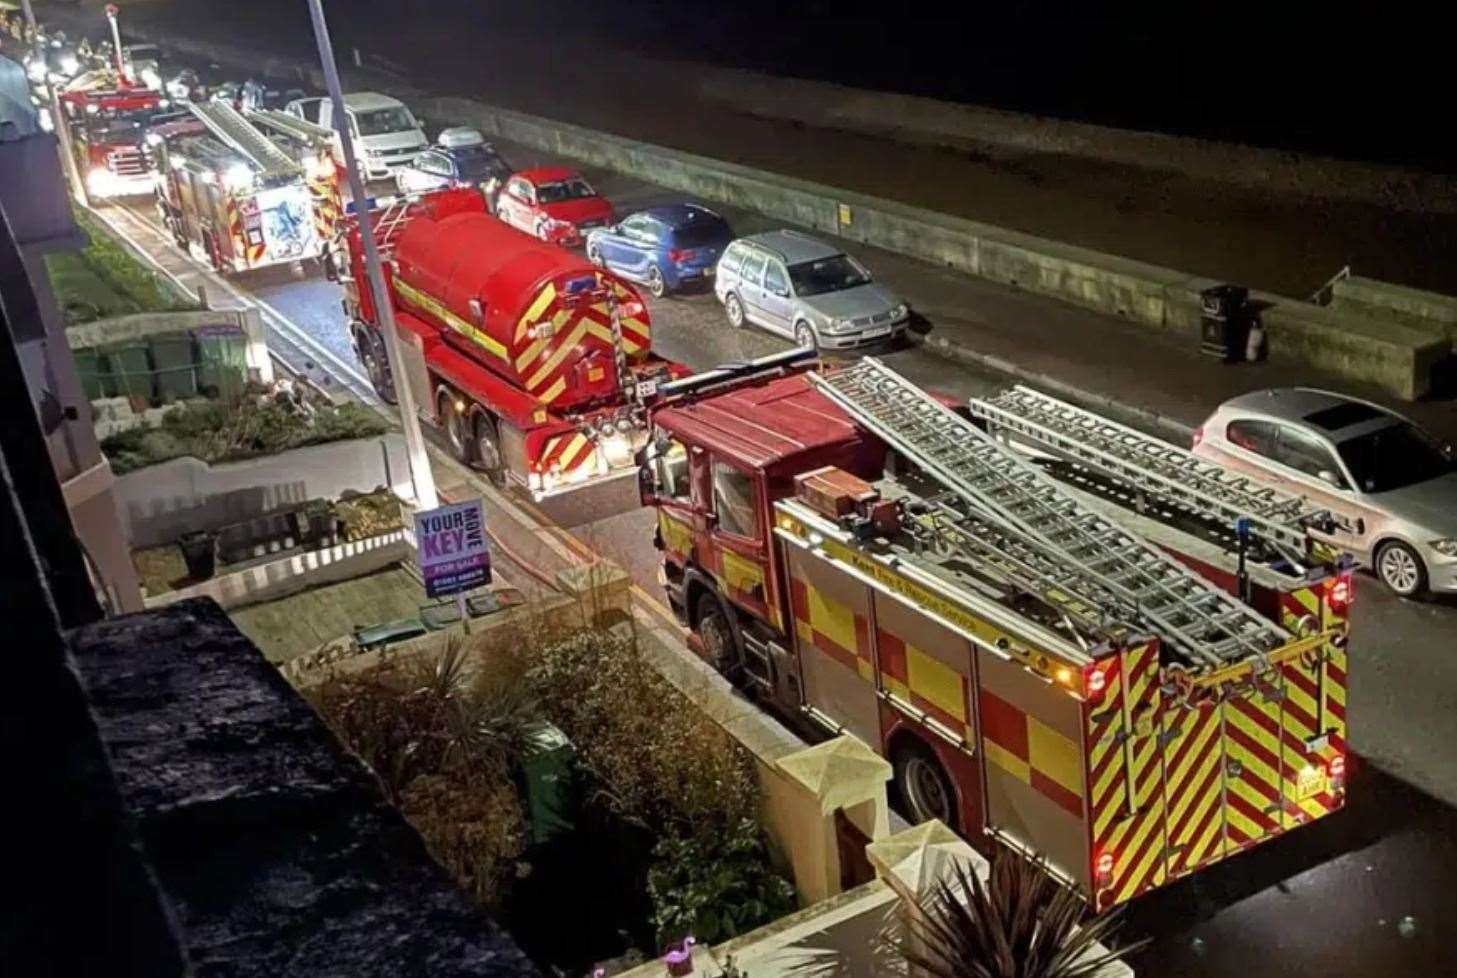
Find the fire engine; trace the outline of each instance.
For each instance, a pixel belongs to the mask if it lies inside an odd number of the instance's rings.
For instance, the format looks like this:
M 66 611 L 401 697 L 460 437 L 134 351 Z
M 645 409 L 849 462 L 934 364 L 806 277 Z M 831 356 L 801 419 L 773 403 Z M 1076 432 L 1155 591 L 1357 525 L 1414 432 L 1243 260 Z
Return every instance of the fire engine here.
M 513 480 L 538 498 L 635 473 L 634 455 L 646 438 L 641 400 L 660 381 L 687 372 L 651 353 L 648 309 L 631 285 L 561 248 L 532 238 L 488 215 L 483 197 L 475 189 L 454 189 L 392 201 L 378 213 L 377 237 L 386 265 L 388 295 L 399 330 L 401 367 L 425 419 L 443 429 L 455 457 L 490 474 L 500 484 Z M 395 384 L 365 273 L 358 222 L 346 216 L 343 227 L 345 307 L 356 352 L 380 398 L 394 403 Z
M 316 233 L 315 200 L 303 166 L 264 135 L 230 105 L 222 102 L 201 102 L 186 107 L 196 126 L 170 124 L 149 136 L 157 160 L 156 189 L 160 217 L 178 245 L 222 272 L 238 273 L 284 263 L 298 263 L 320 257 L 327 242 Z
M 277 145 L 291 154 L 303 169 L 314 201 L 313 209 L 316 232 L 322 242 L 332 242 L 338 231 L 338 223 L 343 211 L 342 170 L 333 154 L 337 134 L 332 130 L 283 111 L 265 108 L 244 111 L 246 118 Z
M 70 133 L 70 141 L 89 196 L 94 199 L 150 193 L 152 187 L 151 169 L 144 148 L 145 129 L 152 116 L 167 105 L 160 92 L 132 85 L 126 78 L 108 70 L 83 73 L 57 97 Z
M 890 758 L 901 803 L 917 821 L 938 817 L 984 850 L 999 843 L 1036 852 L 1101 911 L 1340 809 L 1345 801 L 1347 616 L 1352 597 L 1349 562 L 1319 548 L 1309 530 L 1329 518 L 1296 498 L 1257 488 L 1184 451 L 1025 389 L 969 405 L 968 418 L 872 359 L 824 371 L 798 363 L 812 351 L 793 352 L 661 385 L 650 410 L 651 439 L 639 456 L 642 501 L 655 509 L 666 590 L 698 653 L 781 711 L 831 733 L 851 733 Z

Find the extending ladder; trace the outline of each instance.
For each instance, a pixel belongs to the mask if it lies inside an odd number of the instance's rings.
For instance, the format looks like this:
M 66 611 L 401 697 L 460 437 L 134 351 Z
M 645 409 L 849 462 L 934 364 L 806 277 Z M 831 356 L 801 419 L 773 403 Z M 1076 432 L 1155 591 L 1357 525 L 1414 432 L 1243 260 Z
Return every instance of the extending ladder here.
M 1074 464 L 1097 470 L 1146 497 L 1202 519 L 1216 520 L 1233 529 L 1237 520 L 1247 520 L 1251 537 L 1263 543 L 1298 567 L 1308 564 L 1309 528 L 1333 523 L 1332 514 L 1314 507 L 1303 497 L 1259 485 L 1173 445 L 1024 386 L 1018 386 L 989 399 L 969 400 L 969 410 L 992 427 Z
M 1023 563 L 1029 572 L 1026 585 L 1046 598 L 1062 591 L 1149 626 L 1169 650 L 1196 665 L 1215 667 L 1253 655 L 1262 656 L 1288 642 L 1289 633 L 1114 522 L 1078 504 L 1048 476 L 876 360 L 867 358 L 846 369 L 811 376 L 818 389 L 954 495 L 970 519 L 965 533 Z M 947 545 L 962 547 L 968 558 L 984 563 L 985 555 L 952 539 Z
M 192 102 L 189 107 L 213 135 L 250 161 L 265 179 L 294 177 L 302 172 L 298 162 L 264 135 L 233 107 L 225 102 Z
M 246 119 L 261 128 L 270 129 L 312 149 L 331 144 L 334 134 L 334 130 L 277 109 L 251 109 L 245 111 Z

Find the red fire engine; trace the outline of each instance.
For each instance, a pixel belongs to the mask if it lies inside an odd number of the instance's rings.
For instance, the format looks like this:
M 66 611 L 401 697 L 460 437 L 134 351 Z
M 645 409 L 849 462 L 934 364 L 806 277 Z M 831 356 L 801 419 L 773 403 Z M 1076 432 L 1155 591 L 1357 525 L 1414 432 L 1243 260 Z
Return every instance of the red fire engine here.
M 78 85 L 61 92 L 58 97 L 69 131 L 76 159 L 90 197 L 99 198 L 150 193 L 152 189 L 151 167 L 144 146 L 147 125 L 165 102 L 160 92 L 135 86 L 111 72 L 92 72 L 77 78 Z
M 1113 906 L 1339 809 L 1345 801 L 1348 563 L 1316 545 L 1308 529 L 1329 519 L 1300 500 L 1262 492 L 1181 450 L 1027 390 L 970 405 L 971 421 L 870 358 L 839 370 L 803 370 L 795 352 L 662 385 L 650 411 L 651 441 L 640 455 L 642 500 L 654 508 L 668 596 L 703 656 L 768 702 L 831 733 L 852 733 L 890 758 L 902 804 L 915 819 L 940 818 L 982 849 L 999 843 L 1035 851 L 1099 910 Z
M 421 198 L 399 200 L 378 215 L 377 234 L 386 268 L 389 295 L 399 330 L 402 369 L 423 415 L 444 430 L 454 455 L 501 481 L 516 481 L 537 498 L 607 479 L 635 474 L 634 454 L 646 439 L 640 398 L 660 381 L 686 372 L 651 353 L 648 309 L 630 284 L 568 252 L 510 228 L 487 213 L 482 196 L 475 190 L 444 190 Z M 365 273 L 357 221 L 344 221 L 346 309 L 356 352 L 379 396 L 393 404 L 395 386 Z

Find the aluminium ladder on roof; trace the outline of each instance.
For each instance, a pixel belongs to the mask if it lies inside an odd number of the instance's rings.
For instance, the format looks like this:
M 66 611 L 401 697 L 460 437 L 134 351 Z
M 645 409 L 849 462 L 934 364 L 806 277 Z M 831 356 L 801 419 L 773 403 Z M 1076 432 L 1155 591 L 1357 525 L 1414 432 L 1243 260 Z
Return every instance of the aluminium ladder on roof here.
M 1310 526 L 1331 521 L 1331 514 L 1315 507 L 1304 497 L 1260 485 L 1158 438 L 1150 436 L 1022 385 L 987 399 L 971 399 L 967 405 L 972 414 L 1070 462 L 1092 468 L 1153 499 L 1206 519 L 1214 519 L 1232 527 L 1238 519 L 1247 519 L 1252 537 L 1270 546 L 1297 566 L 1305 563 Z
M 297 161 L 260 132 L 232 106 L 223 102 L 197 102 L 190 105 L 191 110 L 204 124 L 213 135 L 249 160 L 265 178 L 293 177 L 303 172 Z
M 1198 665 L 1218 666 L 1253 655 L 1262 656 L 1289 641 L 1289 633 L 1114 522 L 1078 504 L 1049 477 L 876 360 L 868 357 L 849 368 L 810 376 L 816 387 L 877 435 L 957 496 L 984 529 L 1001 530 L 999 547 L 1018 544 L 1017 558 L 1036 569 L 1034 583 L 1044 599 L 1058 604 L 1058 589 L 1095 599 L 1111 609 L 1125 608 L 1159 634 L 1167 647 Z
M 303 143 L 316 146 L 331 143 L 336 131 L 332 129 L 277 109 L 249 109 L 244 111 L 247 120 L 259 126 L 273 129 Z

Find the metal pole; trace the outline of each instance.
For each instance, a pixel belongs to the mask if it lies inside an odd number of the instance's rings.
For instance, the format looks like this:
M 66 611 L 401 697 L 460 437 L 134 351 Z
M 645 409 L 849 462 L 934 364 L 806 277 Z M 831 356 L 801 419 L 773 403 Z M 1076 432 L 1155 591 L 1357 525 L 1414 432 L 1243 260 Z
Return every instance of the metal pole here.
M 384 336 L 388 362 L 398 400 L 417 507 L 421 509 L 435 509 L 439 502 L 411 388 L 402 368 L 396 323 L 384 279 L 370 215 L 366 203 L 368 199 L 365 184 L 360 172 L 347 121 L 339 76 L 321 0 L 307 0 L 327 88 L 331 102 L 359 226 L 369 284 L 381 330 Z
M 105 12 L 110 24 L 113 43 L 113 51 L 116 62 L 119 80 L 127 81 L 131 80 L 127 74 L 123 54 L 118 21 L 119 8 L 113 4 L 107 4 Z
M 69 122 L 62 113 L 58 95 L 47 71 L 43 82 L 47 92 L 53 132 L 58 141 L 64 169 L 74 199 L 83 207 L 89 206 L 86 188 L 71 146 Z M 31 0 L 22 0 L 23 12 L 32 34 L 35 56 L 44 60 L 45 53 L 39 39 L 38 25 L 35 18 Z

